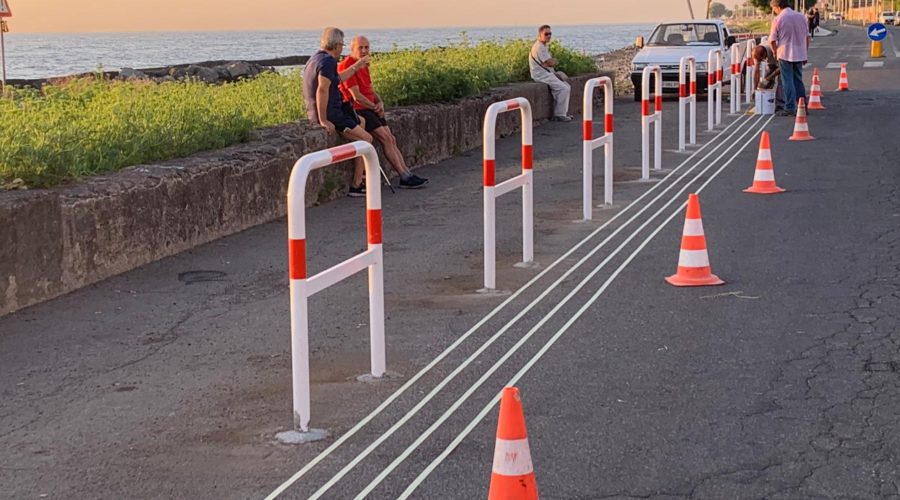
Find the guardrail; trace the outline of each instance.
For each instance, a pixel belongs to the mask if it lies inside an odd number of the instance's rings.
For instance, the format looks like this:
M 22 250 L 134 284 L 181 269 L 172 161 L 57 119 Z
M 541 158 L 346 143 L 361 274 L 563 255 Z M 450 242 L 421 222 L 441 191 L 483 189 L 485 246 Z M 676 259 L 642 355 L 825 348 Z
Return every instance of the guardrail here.
M 696 144 L 696 112 L 697 90 L 696 59 L 692 56 L 683 56 L 679 63 L 679 147 L 678 151 L 685 151 L 685 120 L 689 120 L 689 139 L 688 143 L 692 145 Z M 689 67 L 690 82 L 688 87 L 686 67 Z
M 649 180 L 650 148 L 650 125 L 654 126 L 654 169 L 661 170 L 662 142 L 661 126 L 662 116 L 662 72 L 660 67 L 656 65 L 644 67 L 642 75 L 642 117 L 641 121 L 642 131 L 642 180 Z M 650 84 L 649 77 L 652 72 L 654 76 L 654 112 L 650 114 Z
M 304 155 L 296 162 L 291 172 L 288 188 L 287 215 L 289 246 L 289 262 L 294 425 L 303 435 L 301 439 L 307 441 L 323 438 L 324 432 L 310 432 L 310 394 L 308 324 L 308 298 L 313 295 L 363 270 L 368 270 L 371 356 L 371 375 L 376 378 L 384 376 L 386 367 L 385 356 L 383 271 L 381 196 L 378 156 L 373 146 L 363 140 Z M 368 247 L 366 251 L 311 277 L 307 276 L 306 256 L 305 191 L 308 176 L 311 171 L 359 156 L 365 160 Z
M 613 195 L 613 172 L 614 116 L 613 104 L 614 100 L 613 83 L 610 77 L 599 77 L 588 80 L 585 84 L 583 98 L 583 220 L 592 220 L 593 162 L 593 150 L 604 146 L 604 205 L 612 205 Z M 602 86 L 604 91 L 604 135 L 595 139 L 593 135 L 593 99 L 594 91 L 597 86 Z
M 532 111 L 530 103 L 527 99 L 519 97 L 490 105 L 486 111 L 483 129 L 483 175 L 484 197 L 484 287 L 483 292 L 493 291 L 496 287 L 496 198 L 517 188 L 522 188 L 523 214 L 523 264 L 533 263 L 533 182 Z M 496 122 L 498 114 L 520 109 L 522 121 L 522 174 L 496 185 L 495 172 L 495 154 Z
M 723 69 L 722 67 L 724 63 L 723 56 L 721 49 L 713 49 L 708 53 L 707 78 L 708 126 L 708 131 L 714 130 L 715 126 L 721 124 L 722 91 Z M 715 71 L 713 66 L 715 61 Z

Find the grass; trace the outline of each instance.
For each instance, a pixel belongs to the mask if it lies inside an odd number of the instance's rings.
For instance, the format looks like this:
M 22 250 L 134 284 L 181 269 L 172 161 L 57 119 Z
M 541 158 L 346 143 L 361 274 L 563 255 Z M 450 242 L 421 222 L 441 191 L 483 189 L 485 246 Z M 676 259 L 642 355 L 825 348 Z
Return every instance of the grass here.
M 248 140 L 255 129 L 289 122 L 305 117 L 300 74 L 283 75 L 265 73 L 251 80 L 214 86 L 195 81 L 162 83 L 109 81 L 98 77 L 45 86 L 41 92 L 31 89 L 8 89 L 0 101 L 0 187 L 24 184 L 29 187 L 48 187 L 61 182 L 115 170 L 129 166 L 185 156 L 196 152 L 220 148 Z M 484 42 L 474 45 L 466 43 L 444 48 L 400 50 L 378 55 L 372 65 L 373 84 L 386 103 L 391 106 L 442 102 L 476 94 L 496 85 L 529 79 L 528 52 L 532 42 L 521 40 L 502 43 Z M 560 69 L 571 76 L 596 71 L 593 59 L 555 44 L 550 49 L 560 62 Z

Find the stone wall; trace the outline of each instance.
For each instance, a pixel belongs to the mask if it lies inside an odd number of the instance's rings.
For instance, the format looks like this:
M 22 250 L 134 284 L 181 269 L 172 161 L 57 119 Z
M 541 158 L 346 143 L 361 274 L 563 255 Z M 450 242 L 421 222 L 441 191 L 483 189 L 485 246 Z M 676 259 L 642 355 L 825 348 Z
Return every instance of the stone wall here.
M 302 121 L 261 130 L 251 142 L 158 164 L 134 166 L 108 175 L 91 178 L 81 183 L 44 190 L 0 192 L 0 298 L 0 315 L 46 300 L 168 256 L 283 216 L 285 212 L 287 182 L 292 165 L 301 155 L 338 144 L 338 138 Z M 521 96 L 532 102 L 536 121 L 546 120 L 551 116 L 552 99 L 545 84 L 521 83 L 494 89 L 481 95 L 452 103 L 404 107 L 389 111 L 387 118 L 410 165 L 419 166 L 439 161 L 481 145 L 481 125 L 486 108 L 493 102 Z M 331 200 L 346 193 L 351 168 L 348 162 L 339 168 L 319 169 L 310 176 L 306 198 L 310 204 Z M 498 120 L 498 134 L 509 135 L 518 131 L 518 114 L 507 113 Z M 589 76 L 572 78 L 571 114 L 580 110 L 583 85 Z

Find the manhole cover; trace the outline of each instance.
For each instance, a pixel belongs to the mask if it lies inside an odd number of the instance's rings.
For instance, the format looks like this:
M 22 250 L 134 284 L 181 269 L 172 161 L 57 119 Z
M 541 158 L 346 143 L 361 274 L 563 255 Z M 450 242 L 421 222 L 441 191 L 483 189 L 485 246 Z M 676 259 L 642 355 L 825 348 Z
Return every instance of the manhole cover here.
M 196 283 L 206 282 L 223 281 L 227 275 L 226 272 L 206 270 L 194 270 L 181 273 L 178 276 L 178 280 L 188 285 Z

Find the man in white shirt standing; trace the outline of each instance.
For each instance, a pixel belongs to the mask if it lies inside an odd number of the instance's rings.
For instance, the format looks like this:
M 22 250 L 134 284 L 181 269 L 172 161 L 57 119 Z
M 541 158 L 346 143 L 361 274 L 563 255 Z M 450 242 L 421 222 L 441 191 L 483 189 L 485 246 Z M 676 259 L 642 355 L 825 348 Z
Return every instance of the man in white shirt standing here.
M 538 39 L 531 48 L 529 60 L 530 74 L 534 81 L 549 85 L 553 96 L 555 105 L 552 120 L 567 122 L 573 120 L 568 114 L 570 92 L 571 88 L 569 84 L 561 80 L 557 75 L 555 69 L 558 63 L 549 52 L 548 45 L 552 36 L 551 26 L 543 25 L 538 28 Z

